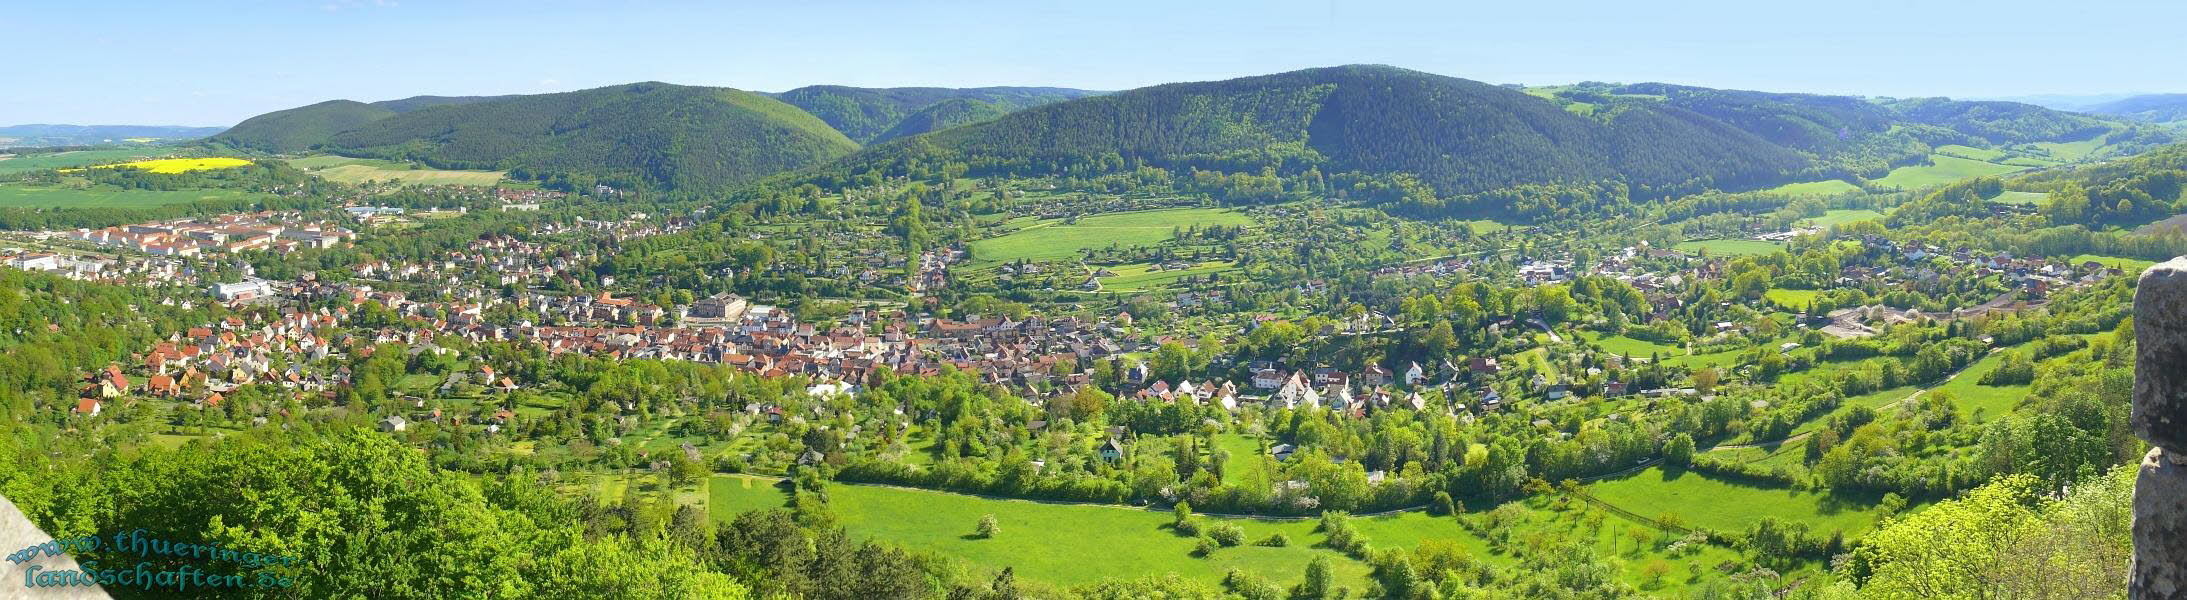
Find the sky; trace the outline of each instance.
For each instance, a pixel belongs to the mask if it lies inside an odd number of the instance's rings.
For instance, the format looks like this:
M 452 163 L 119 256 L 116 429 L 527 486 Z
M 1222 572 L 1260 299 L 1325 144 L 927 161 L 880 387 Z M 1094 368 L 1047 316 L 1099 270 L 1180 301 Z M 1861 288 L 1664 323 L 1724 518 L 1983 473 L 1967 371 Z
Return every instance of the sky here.
M 2187 2 L 1841 0 L 1832 2 L 1571 0 L 1539 1 L 1226 0 L 930 1 L 775 0 L 770 2 L 359 0 L 103 0 L 84 2 L 26 0 L 0 12 L 0 125 L 38 123 L 226 126 L 256 114 L 338 98 L 372 101 L 414 96 L 545 93 L 649 80 L 774 92 L 811 84 L 956 87 L 1022 85 L 1118 90 L 1176 81 L 1212 80 L 1342 64 L 1377 63 L 1494 83 L 1667 82 L 1711 87 L 1862 95 L 1975 97 L 2187 91 L 2187 36 L 2177 35 Z

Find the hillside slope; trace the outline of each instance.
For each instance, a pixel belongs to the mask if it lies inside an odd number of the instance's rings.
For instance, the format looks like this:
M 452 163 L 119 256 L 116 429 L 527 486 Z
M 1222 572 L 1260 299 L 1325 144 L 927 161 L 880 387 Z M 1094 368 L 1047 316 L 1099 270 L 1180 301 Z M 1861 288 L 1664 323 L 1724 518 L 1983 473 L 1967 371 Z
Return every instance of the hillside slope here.
M 734 184 L 773 173 L 820 163 L 852 152 L 857 145 L 806 112 L 762 95 L 732 89 L 684 86 L 649 82 L 562 93 L 508 97 L 472 103 L 433 106 L 381 119 L 332 135 L 323 147 L 340 153 L 420 162 L 442 168 L 527 170 L 534 173 L 565 172 L 629 176 L 672 187 L 707 187 Z
M 820 85 L 797 88 L 774 96 L 779 99 L 809 112 L 855 141 L 869 143 L 932 131 L 1041 105 L 1099 94 L 1091 91 L 1062 88 L 1032 87 L 939 88 L 932 87 L 872 88 Z
M 2187 94 L 2150 94 L 2131 97 L 2090 107 L 2086 112 L 2095 114 L 2119 117 L 2154 123 L 2169 123 L 2187 121 Z
M 1720 90 L 1662 84 L 1585 84 L 1533 92 L 1385 66 L 1353 65 L 1209 82 L 1168 84 L 1058 103 L 1012 113 L 994 120 L 873 146 L 845 162 L 853 169 L 934 161 L 963 162 L 975 172 L 1033 174 L 1111 172 L 1139 164 L 1252 173 L 1263 168 L 1413 175 L 1443 194 L 1471 194 L 1536 185 L 1622 183 L 1638 198 L 1713 189 L 1742 189 L 1817 178 L 1881 177 L 1892 166 L 1925 157 L 1934 145 L 1958 143 L 1977 145 L 2081 139 L 2113 128 L 2103 120 L 2023 104 L 1934 100 L 1881 103 L 1850 97 Z
M 299 152 L 318 146 L 336 134 L 398 114 L 389 108 L 348 100 L 332 100 L 301 107 L 272 112 L 250 118 L 223 132 L 210 138 L 211 142 L 271 152 Z

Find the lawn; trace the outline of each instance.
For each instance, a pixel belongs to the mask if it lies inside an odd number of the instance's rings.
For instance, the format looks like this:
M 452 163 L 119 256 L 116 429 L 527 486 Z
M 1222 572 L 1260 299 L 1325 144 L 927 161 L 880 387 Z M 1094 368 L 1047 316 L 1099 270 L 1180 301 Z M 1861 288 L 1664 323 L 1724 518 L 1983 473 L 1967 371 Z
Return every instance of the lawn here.
M 1992 353 L 1967 368 L 1950 381 L 1933 389 L 1951 393 L 1961 417 L 1971 417 L 1978 414 L 1987 419 L 1993 419 L 2011 412 L 2030 392 L 2030 385 L 1994 386 L 1978 384 L 1981 377 L 1997 368 L 2002 362 L 2003 353 Z
M 207 189 L 203 190 L 144 190 L 92 185 L 78 187 L 69 185 L 45 186 L 22 184 L 0 185 L 0 207 L 67 208 L 143 208 L 190 202 L 258 197 L 264 195 L 238 190 Z
M 1602 347 L 1604 351 L 1614 354 L 1630 356 L 1636 358 L 1646 358 L 1652 355 L 1677 356 L 1685 354 L 1685 349 L 1681 347 L 1647 341 L 1620 335 L 1604 335 L 1598 332 L 1581 332 L 1581 337 Z
M 1152 270 L 1153 265 L 1142 265 L 1138 264 L 1115 267 L 1109 269 L 1117 275 L 1101 279 L 1104 291 L 1141 291 L 1161 288 L 1182 278 L 1235 270 L 1233 263 L 1216 261 L 1197 264 L 1189 268 L 1176 270 Z
M 1235 433 L 1225 433 L 1216 435 L 1216 447 L 1229 452 L 1223 464 L 1224 482 L 1241 486 L 1265 486 L 1270 484 L 1264 466 L 1273 459 L 1262 453 L 1261 442 L 1251 437 Z
M 2076 265 L 2091 261 L 2099 262 L 2107 266 L 2118 268 L 2129 273 L 2138 273 L 2154 265 L 2154 261 L 2138 259 L 2087 254 L 2083 254 L 2070 258 L 2071 264 Z
M 39 170 L 77 167 L 126 161 L 175 153 L 173 148 L 148 147 L 137 148 L 103 149 L 21 155 L 0 160 L 0 174 L 8 174 Z
M 1818 227 L 1830 227 L 1853 222 L 1882 219 L 1885 215 L 1875 210 L 1858 209 L 1860 210 L 1827 210 L 1823 216 L 1808 219 L 1806 223 L 1811 226 Z
M 838 520 L 852 535 L 949 556 L 986 568 L 1010 567 L 1021 577 L 1069 587 L 1114 578 L 1135 578 L 1172 573 L 1210 584 L 1218 584 L 1226 572 L 1234 568 L 1266 577 L 1286 586 L 1299 582 L 1307 564 L 1316 556 L 1329 556 L 1342 584 L 1363 589 L 1368 567 L 1333 551 L 1313 546 L 1322 540 L 1314 520 L 1221 519 L 1202 516 L 1203 521 L 1242 525 L 1249 545 L 1220 549 L 1210 559 L 1191 556 L 1196 539 L 1175 534 L 1168 526 L 1172 518 L 1168 512 L 1117 506 L 1060 504 L 987 498 L 950 493 L 887 487 L 837 484 L 827 487 L 830 507 Z M 720 520 L 742 509 L 782 506 L 784 491 L 755 479 L 748 489 L 735 477 L 716 477 L 712 483 L 710 513 Z M 999 523 L 999 534 L 990 540 L 971 535 L 981 517 L 992 514 Z M 1280 531 L 1292 542 L 1283 548 L 1250 545 Z
M 493 186 L 503 178 L 504 173 L 499 171 L 441 170 L 392 161 L 323 155 L 291 160 L 289 164 L 330 181 L 354 184 L 370 181 L 400 181 L 407 185 L 454 185 Z
M 1829 494 L 1788 488 L 1764 487 L 1708 476 L 1692 471 L 1673 471 L 1653 467 L 1634 474 L 1589 484 L 1585 489 L 1598 499 L 1633 513 L 1653 518 L 1663 514 L 1675 514 L 1688 525 L 1728 532 L 1745 532 L 1764 516 L 1773 516 L 1783 521 L 1808 524 L 1819 535 L 1841 530 L 1852 536 L 1874 526 L 1873 504 L 1853 502 Z
M 1730 239 L 1711 239 L 1680 242 L 1674 248 L 1692 253 L 1699 254 L 1704 250 L 1711 256 L 1720 257 L 1728 257 L 1771 254 L 1783 250 L 1784 244 L 1758 240 Z
M 1931 155 L 1932 164 L 1907 166 L 1894 169 L 1885 177 L 1876 181 L 1886 186 L 1909 190 L 1947 184 L 1968 178 L 2008 173 L 2022 170 L 2026 167 L 2011 166 L 1943 155 Z
M 1228 209 L 1186 208 L 1104 214 L 1085 217 L 1070 225 L 1061 220 L 1044 220 L 1009 234 L 973 242 L 972 247 L 976 266 L 987 266 L 1018 260 L 1050 261 L 1074 259 L 1081 250 L 1110 247 L 1151 246 L 1171 239 L 1174 230 L 1191 225 L 1249 225 L 1253 222 L 1248 216 Z
M 1841 180 L 1824 180 L 1826 181 L 1790 183 L 1761 191 L 1770 194 L 1797 196 L 1832 196 L 1845 193 L 1861 191 L 1859 187 L 1851 183 Z
M 1788 310 L 1796 311 L 1806 309 L 1817 298 L 1824 293 L 1819 290 L 1803 290 L 1779 288 L 1771 288 L 1765 294 L 1765 298 L 1769 301 Z

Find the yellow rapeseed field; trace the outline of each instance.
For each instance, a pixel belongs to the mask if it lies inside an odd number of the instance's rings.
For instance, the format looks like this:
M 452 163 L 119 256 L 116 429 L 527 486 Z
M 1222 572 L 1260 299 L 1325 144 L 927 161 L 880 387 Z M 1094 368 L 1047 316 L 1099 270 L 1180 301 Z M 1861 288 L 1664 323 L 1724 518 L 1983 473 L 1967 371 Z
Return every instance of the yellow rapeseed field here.
M 250 160 L 223 157 L 211 158 L 176 158 L 147 160 L 97 166 L 91 168 L 134 168 L 162 174 L 174 174 L 202 170 L 233 168 L 252 164 Z M 72 172 L 77 170 L 71 169 L 61 172 Z

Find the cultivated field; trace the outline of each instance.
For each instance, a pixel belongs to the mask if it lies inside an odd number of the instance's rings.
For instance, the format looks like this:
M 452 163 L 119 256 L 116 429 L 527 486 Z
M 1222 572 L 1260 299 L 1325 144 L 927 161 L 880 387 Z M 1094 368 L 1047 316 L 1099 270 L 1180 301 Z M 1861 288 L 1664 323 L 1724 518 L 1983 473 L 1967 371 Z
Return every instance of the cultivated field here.
M 1069 225 L 1060 220 L 1043 220 L 1006 235 L 972 242 L 976 267 L 1024 259 L 1038 261 L 1066 260 L 1077 256 L 1080 250 L 1117 246 L 1126 247 L 1157 244 L 1171 239 L 1174 230 L 1191 225 L 1249 225 L 1253 222 L 1245 215 L 1228 209 L 1186 208 L 1104 214 L 1085 217 Z
M 180 190 L 170 191 L 127 189 L 105 186 L 72 187 L 68 186 L 39 186 L 12 184 L 0 186 L 0 207 L 67 208 L 141 208 L 206 200 L 222 200 L 253 197 L 260 195 L 238 190 Z
M 227 157 L 207 157 L 205 158 L 174 158 L 156 159 L 97 165 L 87 168 L 100 169 L 123 168 L 138 169 L 152 173 L 165 174 L 177 174 L 195 171 L 224 169 L 245 166 L 252 164 L 249 160 Z M 76 169 L 63 169 L 63 174 Z
M 388 182 L 398 180 L 407 185 L 452 185 L 493 186 L 505 176 L 503 171 L 439 170 L 392 161 L 324 155 L 292 160 L 288 163 L 331 181 L 354 184 L 370 181 Z
M 1201 276 L 1211 273 L 1224 272 L 1236 269 L 1232 263 L 1216 261 L 1197 264 L 1187 269 L 1169 270 L 1152 270 L 1154 265 L 1129 265 L 1109 268 L 1117 276 L 1101 278 L 1104 291 L 1143 291 L 1161 288 L 1177 280 L 1190 276 Z
M 172 153 L 172 148 L 120 148 L 23 155 L 19 155 L 0 160 L 0 175 L 40 170 L 78 167 L 124 161 Z

